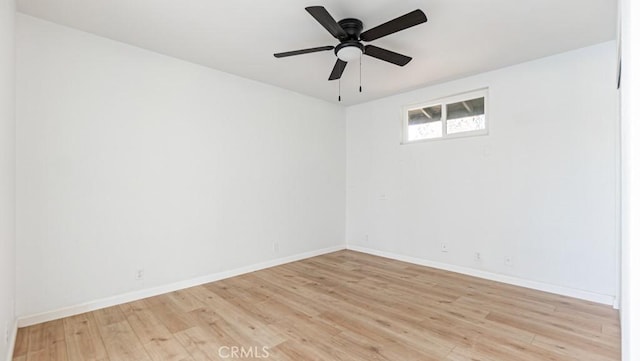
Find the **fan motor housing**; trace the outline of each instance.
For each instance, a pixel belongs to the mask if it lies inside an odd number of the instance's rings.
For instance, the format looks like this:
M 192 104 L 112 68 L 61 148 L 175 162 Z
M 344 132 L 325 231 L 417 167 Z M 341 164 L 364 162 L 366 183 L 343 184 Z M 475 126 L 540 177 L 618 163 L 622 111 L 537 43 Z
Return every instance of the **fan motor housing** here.
M 347 34 L 349 36 L 345 39 L 339 39 L 342 41 L 349 40 L 353 40 L 358 41 L 361 33 L 363 29 L 363 24 L 360 20 L 353 18 L 347 18 L 339 21 L 338 23 Z

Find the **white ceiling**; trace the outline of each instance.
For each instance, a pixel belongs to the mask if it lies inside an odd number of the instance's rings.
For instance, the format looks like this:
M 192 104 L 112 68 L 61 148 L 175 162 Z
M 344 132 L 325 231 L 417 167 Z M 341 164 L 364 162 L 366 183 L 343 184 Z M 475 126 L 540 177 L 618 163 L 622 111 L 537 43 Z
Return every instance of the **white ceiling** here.
M 21 12 L 112 39 L 213 68 L 289 89 L 333 102 L 337 102 L 338 81 L 326 81 L 336 60 L 332 51 L 275 59 L 272 53 L 328 45 L 336 45 L 337 41 L 304 10 L 305 6 L 324 5 L 336 20 L 353 16 L 363 21 L 365 30 L 418 8 L 427 14 L 428 22 L 370 43 L 413 57 L 413 61 L 403 68 L 368 57 L 363 58 L 363 94 L 358 93 L 358 64 L 348 64 L 342 79 L 342 103 L 346 105 L 359 103 L 420 87 L 614 39 L 616 32 L 617 0 L 406 0 L 400 1 L 378 0 L 323 0 L 302 2 L 294 0 L 88 0 L 19 0 L 18 7 Z

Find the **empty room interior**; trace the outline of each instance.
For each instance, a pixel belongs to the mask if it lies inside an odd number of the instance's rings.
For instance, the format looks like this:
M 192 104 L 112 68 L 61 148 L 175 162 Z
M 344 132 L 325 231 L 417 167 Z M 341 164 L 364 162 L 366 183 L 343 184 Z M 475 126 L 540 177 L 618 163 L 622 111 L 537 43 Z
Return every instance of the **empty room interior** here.
M 611 360 L 640 361 L 640 159 L 638 155 L 640 111 L 640 4 L 631 0 L 459 0 L 347 1 L 93 0 L 0 0 L 0 361 L 129 361 L 304 360 L 457 361 Z

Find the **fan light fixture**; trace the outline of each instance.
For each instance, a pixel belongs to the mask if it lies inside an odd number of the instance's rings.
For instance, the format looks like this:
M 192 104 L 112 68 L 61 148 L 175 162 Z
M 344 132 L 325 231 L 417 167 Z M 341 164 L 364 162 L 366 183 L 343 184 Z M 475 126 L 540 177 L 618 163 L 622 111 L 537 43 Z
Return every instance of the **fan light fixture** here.
M 362 52 L 361 48 L 355 45 L 351 46 L 346 46 L 339 49 L 336 53 L 337 57 L 341 60 L 347 62 L 348 62 L 360 59 Z
M 360 60 L 360 80 L 362 76 L 362 54 L 390 63 L 400 66 L 404 66 L 412 60 L 412 58 L 395 52 L 372 45 L 363 45 L 363 42 L 369 42 L 420 24 L 427 22 L 427 18 L 423 11 L 418 9 L 401 16 L 363 32 L 363 22 L 355 18 L 346 18 L 337 22 L 323 6 L 309 6 L 304 9 L 340 43 L 335 46 L 328 45 L 273 54 L 276 58 L 280 58 L 317 52 L 333 50 L 337 58 L 328 80 L 340 80 L 348 62 Z M 341 101 L 339 84 L 338 89 L 338 101 Z M 362 85 L 358 89 L 362 93 Z

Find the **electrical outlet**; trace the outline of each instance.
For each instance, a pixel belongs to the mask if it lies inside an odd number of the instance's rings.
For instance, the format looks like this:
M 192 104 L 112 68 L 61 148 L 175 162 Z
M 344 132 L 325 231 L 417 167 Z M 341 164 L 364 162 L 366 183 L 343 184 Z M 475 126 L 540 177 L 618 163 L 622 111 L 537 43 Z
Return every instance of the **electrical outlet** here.
M 144 279 L 144 269 L 140 268 L 141 269 L 137 269 L 135 273 L 135 280 L 139 281 Z
M 504 264 L 509 267 L 512 267 L 513 265 L 513 261 L 512 257 L 508 256 L 507 256 L 505 257 L 504 258 Z
M 441 252 L 445 253 L 448 252 L 448 247 L 447 243 L 441 243 Z
M 474 257 L 475 261 L 479 262 L 480 260 L 481 262 L 481 256 L 480 252 L 475 252 Z
M 278 242 L 274 242 L 273 245 L 273 251 L 275 252 L 279 252 L 279 244 Z

